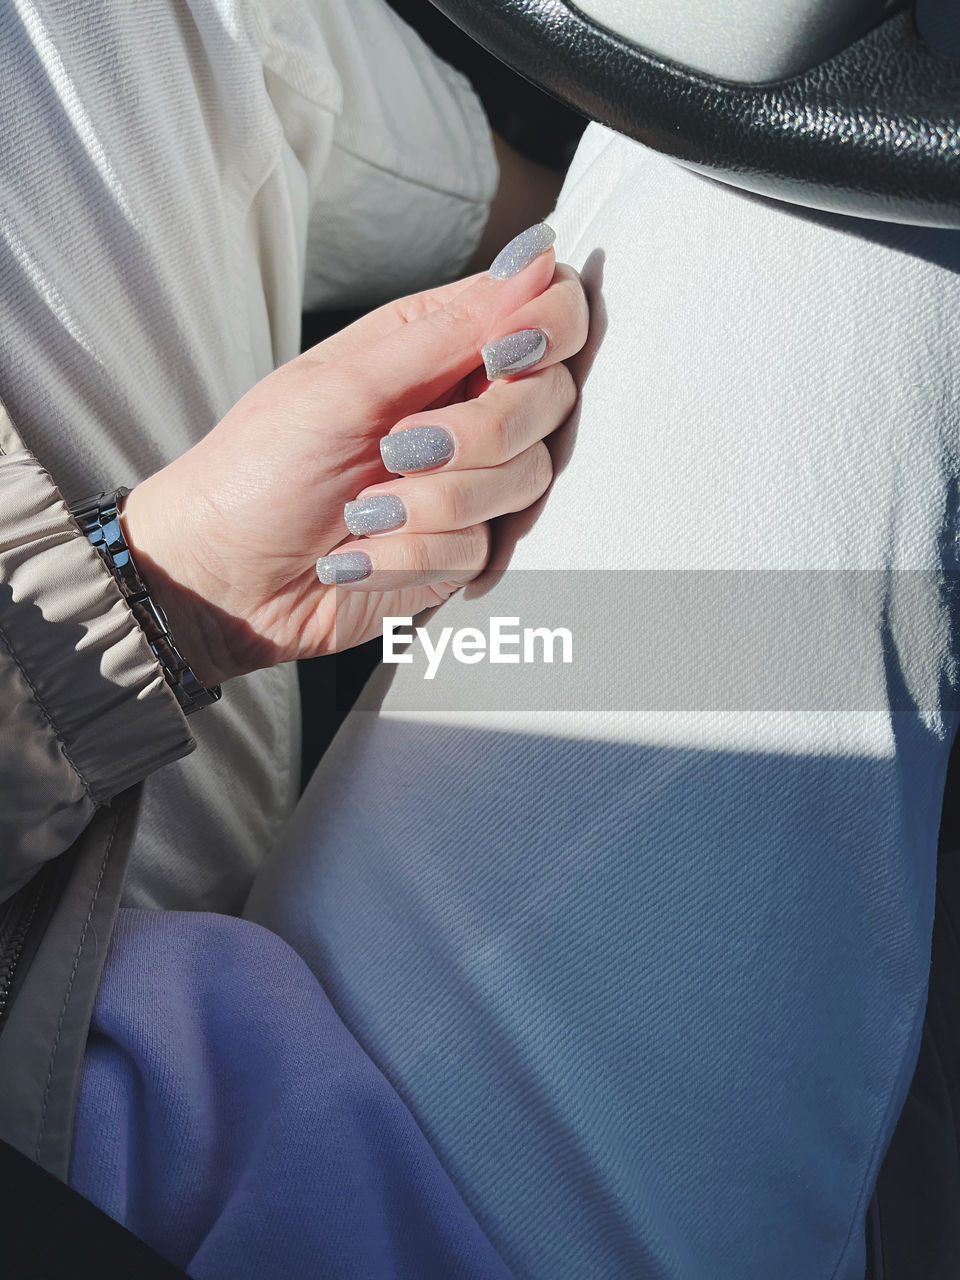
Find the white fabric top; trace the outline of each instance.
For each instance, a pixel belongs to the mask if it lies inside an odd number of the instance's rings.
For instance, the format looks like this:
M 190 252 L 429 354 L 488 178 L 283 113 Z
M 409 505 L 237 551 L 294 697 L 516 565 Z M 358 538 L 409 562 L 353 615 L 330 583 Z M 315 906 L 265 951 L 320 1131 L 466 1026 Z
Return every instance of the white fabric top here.
M 382 669 L 328 751 L 247 909 L 307 957 L 350 1027 L 401 1092 L 501 1255 L 518 1274 L 539 1280 L 694 1277 L 716 1280 L 852 1280 L 863 1275 L 863 1214 L 914 1066 L 925 1001 L 940 800 L 958 710 L 957 608 L 940 575 L 958 567 L 960 233 L 871 223 L 792 208 L 703 178 L 595 125 L 582 142 L 554 216 L 558 257 L 581 269 L 592 301 L 591 341 L 577 360 L 581 405 L 554 442 L 557 478 L 537 508 L 500 522 L 497 556 L 510 567 L 450 599 L 426 624 L 436 644 L 440 627 L 487 629 L 494 615 L 573 631 L 573 663 L 563 669 L 446 662 L 430 683 L 419 645 L 412 664 Z M 776 610 L 758 630 L 739 602 L 755 593 Z M 556 689 L 552 711 L 537 691 Z
M 308 309 L 373 303 L 456 275 L 479 239 L 497 175 L 486 119 L 465 79 L 440 62 L 379 0 L 149 0 L 81 5 L 72 0 L 13 0 L 0 19 L 0 148 L 0 391 L 23 438 L 71 501 L 144 478 L 199 440 L 255 381 L 298 351 L 301 302 Z M 252 873 L 293 804 L 299 779 L 299 714 L 293 666 L 231 682 L 220 705 L 191 719 L 199 750 L 148 779 L 126 898 L 138 906 L 237 909 Z

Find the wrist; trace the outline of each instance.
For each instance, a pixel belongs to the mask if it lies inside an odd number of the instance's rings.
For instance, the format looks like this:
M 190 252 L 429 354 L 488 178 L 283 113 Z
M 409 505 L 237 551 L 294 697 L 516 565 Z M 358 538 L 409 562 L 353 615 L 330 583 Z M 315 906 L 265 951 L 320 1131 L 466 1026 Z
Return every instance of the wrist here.
M 120 505 L 120 525 L 138 573 L 151 598 L 164 614 L 177 650 L 198 680 L 207 690 L 212 689 L 235 672 L 222 659 L 211 610 L 198 589 L 191 585 L 191 576 L 176 537 L 167 534 L 165 513 L 155 506 L 146 481 L 129 492 Z M 182 528 L 178 536 L 181 543 L 187 535 Z

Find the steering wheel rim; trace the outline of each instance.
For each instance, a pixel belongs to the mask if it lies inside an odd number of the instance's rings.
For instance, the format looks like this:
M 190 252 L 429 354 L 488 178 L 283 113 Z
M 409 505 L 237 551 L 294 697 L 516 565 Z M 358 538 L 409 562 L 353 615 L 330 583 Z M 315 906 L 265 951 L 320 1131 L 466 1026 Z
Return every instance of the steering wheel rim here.
M 719 80 L 667 61 L 597 25 L 562 0 L 435 0 L 434 5 L 498 58 L 567 105 L 707 175 L 763 195 L 818 209 L 887 221 L 960 229 L 960 60 L 938 51 L 919 37 L 910 11 L 899 9 L 833 57 L 796 76 L 760 85 Z

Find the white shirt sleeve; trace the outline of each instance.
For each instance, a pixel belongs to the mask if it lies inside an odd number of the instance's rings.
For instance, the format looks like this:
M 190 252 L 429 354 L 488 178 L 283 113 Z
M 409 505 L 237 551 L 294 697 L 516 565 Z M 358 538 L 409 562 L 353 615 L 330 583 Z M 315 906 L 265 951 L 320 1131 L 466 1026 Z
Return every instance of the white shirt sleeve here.
M 466 78 L 436 57 L 415 33 L 380 0 L 261 0 L 257 14 L 268 88 L 291 149 L 305 174 L 309 203 L 305 256 L 304 309 L 377 303 L 457 276 L 472 253 L 483 231 L 498 177 L 490 130 L 483 110 Z

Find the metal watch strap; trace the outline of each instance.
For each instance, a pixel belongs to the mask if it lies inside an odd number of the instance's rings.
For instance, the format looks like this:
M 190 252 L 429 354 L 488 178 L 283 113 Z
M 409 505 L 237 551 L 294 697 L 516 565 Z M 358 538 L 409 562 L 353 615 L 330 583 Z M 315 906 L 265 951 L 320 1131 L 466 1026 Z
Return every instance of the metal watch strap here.
M 113 575 L 155 655 L 184 713 L 189 714 L 221 699 L 221 687 L 207 688 L 202 684 L 178 650 L 171 636 L 168 621 L 161 607 L 150 598 L 149 592 L 139 575 L 124 536 L 120 515 L 123 500 L 129 491 L 126 487 L 73 504 L 71 511 L 81 530 L 100 555 Z

